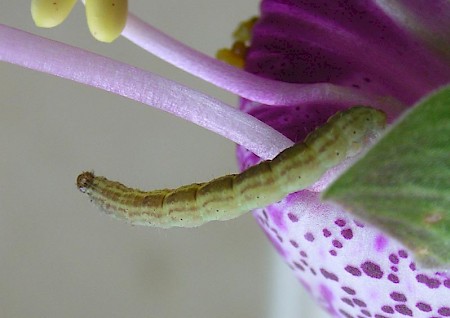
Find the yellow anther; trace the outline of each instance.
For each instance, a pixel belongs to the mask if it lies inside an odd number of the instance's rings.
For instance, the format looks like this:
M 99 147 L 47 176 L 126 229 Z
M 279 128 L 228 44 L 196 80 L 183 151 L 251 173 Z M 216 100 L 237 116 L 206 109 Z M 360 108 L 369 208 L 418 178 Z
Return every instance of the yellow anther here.
M 243 68 L 245 64 L 245 62 L 244 57 L 236 54 L 232 50 L 225 48 L 224 48 L 217 51 L 216 56 L 217 59 L 222 61 L 226 63 L 239 68 Z
M 248 50 L 248 46 L 243 42 L 241 41 L 237 41 L 235 42 L 234 42 L 232 47 L 231 50 L 236 56 L 239 56 L 243 58 L 243 60 L 246 56 Z
M 245 21 L 241 22 L 233 33 L 233 38 L 235 41 L 248 42 L 251 40 L 252 30 L 254 25 L 258 20 L 259 18 L 255 16 Z
M 86 15 L 89 28 L 93 36 L 98 40 L 104 42 L 111 42 L 117 38 L 121 33 L 126 23 L 128 7 L 128 0 L 85 0 L 86 11 Z
M 216 58 L 233 66 L 240 68 L 244 68 L 246 55 L 251 41 L 252 31 L 254 24 L 258 21 L 259 17 L 253 17 L 245 21 L 241 22 L 233 33 L 233 39 L 235 40 L 231 48 L 231 49 L 224 48 L 217 51 Z
M 67 17 L 71 11 L 73 7 L 77 0 L 32 0 L 31 5 L 31 11 L 32 17 L 35 23 L 39 27 L 50 28 L 58 25 L 64 21 Z
M 128 0 L 85 0 L 87 21 L 89 28 L 93 36 L 98 40 L 104 42 L 113 42 L 120 34 L 125 26 L 128 12 Z M 51 28 L 58 25 L 64 21 L 71 11 L 77 0 L 32 0 L 31 5 L 31 11 L 34 22 L 39 27 Z

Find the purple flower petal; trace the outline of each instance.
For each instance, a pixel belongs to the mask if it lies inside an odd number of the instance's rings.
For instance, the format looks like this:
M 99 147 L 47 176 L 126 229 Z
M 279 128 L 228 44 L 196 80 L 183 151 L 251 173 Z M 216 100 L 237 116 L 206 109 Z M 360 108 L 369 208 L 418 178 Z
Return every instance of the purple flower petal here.
M 328 82 L 353 87 L 380 95 L 392 96 L 409 105 L 430 91 L 450 81 L 450 63 L 448 56 L 450 42 L 449 27 L 450 4 L 440 0 L 431 5 L 423 1 L 320 1 L 266 0 L 262 2 L 262 18 L 254 28 L 253 41 L 247 59 L 246 70 L 267 78 L 296 83 Z M 320 201 L 319 195 L 328 180 L 323 180 L 310 189 L 291 194 L 280 202 L 255 211 L 254 215 L 271 241 L 301 282 L 307 282 L 309 291 L 333 317 L 437 317 L 450 308 L 450 289 L 445 285 L 450 279 L 448 273 L 428 271 L 418 268 L 404 246 L 372 226 L 361 223 L 344 210 Z M 301 140 L 315 127 L 322 124 L 337 109 L 338 105 L 318 103 L 301 108 L 289 105 L 274 107 L 241 100 L 241 108 L 277 129 L 294 141 Z M 237 155 L 241 170 L 256 163 L 258 158 L 244 149 L 238 148 Z M 390 9 L 395 5 L 401 6 L 400 16 Z M 442 22 L 428 22 L 431 16 Z M 339 167 L 329 173 L 331 180 Z M 418 17 L 413 22 L 404 17 Z
M 247 60 L 247 70 L 265 77 L 295 83 L 310 83 L 327 82 L 356 88 L 383 96 L 387 95 L 398 99 L 405 103 L 410 104 L 435 88 L 449 81 L 450 67 L 448 60 L 436 54 L 418 38 L 399 25 L 373 1 L 323 1 L 264 0 L 262 4 L 262 14 L 260 22 L 254 27 L 253 42 Z M 448 7 L 448 2 L 438 1 L 444 7 Z M 445 17 L 447 13 L 439 16 Z
M 300 141 L 313 129 L 337 111 L 354 103 L 362 102 L 381 107 L 393 118 L 405 109 L 395 101 L 409 105 L 433 89 L 450 81 L 448 22 L 450 7 L 447 1 L 439 0 L 430 5 L 417 1 L 323 1 L 265 0 L 262 4 L 262 18 L 256 26 L 246 68 L 255 75 L 247 74 L 206 58 L 179 44 L 168 41 L 164 35 L 149 30 L 136 19 L 126 28 L 126 33 L 145 46 L 153 41 L 147 42 L 140 28 L 164 44 L 156 49 L 162 51 L 161 56 L 173 61 L 177 65 L 253 101 L 243 100 L 241 106 L 243 110 L 273 127 L 293 141 Z M 417 268 L 406 248 L 377 229 L 353 219 L 345 210 L 320 202 L 318 193 L 343 167 L 338 167 L 310 190 L 290 194 L 280 202 L 256 211 L 255 216 L 270 239 L 300 280 L 307 281 L 310 291 L 334 317 L 371 317 L 400 316 L 428 317 L 432 315 L 450 316 L 450 277 L 447 273 L 425 271 Z M 252 152 L 267 159 L 292 143 L 258 122 L 208 97 L 130 66 L 5 27 L 0 27 L 0 59 L 88 84 L 158 107 L 209 128 L 245 146 L 238 149 L 238 157 L 242 170 L 260 160 Z M 277 108 L 257 103 L 277 104 Z M 273 134 L 265 140 L 265 133 Z
M 266 79 L 241 70 L 197 51 L 170 37 L 130 13 L 126 25 L 122 34 L 131 41 L 145 50 L 182 69 L 207 81 L 242 97 L 261 103 L 272 105 L 304 105 L 318 103 L 331 103 L 340 106 L 340 110 L 351 105 L 362 104 L 370 104 L 383 110 L 393 117 L 406 107 L 394 98 L 387 98 L 383 96 L 378 96 L 367 91 L 362 91 L 354 87 L 347 87 L 339 86 L 328 83 L 312 83 L 304 85 Z
M 448 39 L 450 38 L 450 2 L 445 0 L 429 1 L 420 1 L 398 0 L 396 1 L 377 1 L 377 4 L 384 12 L 388 16 L 400 27 L 406 30 L 421 41 L 426 46 L 437 54 L 447 65 L 450 64 L 450 44 Z
M 415 317 L 430 317 L 424 309 L 436 311 L 450 306 L 450 289 L 443 286 L 450 277 L 447 273 L 438 273 L 414 268 L 414 261 L 403 245 L 371 226 L 358 221 L 341 208 L 319 201 L 320 194 L 304 190 L 290 195 L 280 202 L 255 211 L 254 215 L 261 227 L 299 280 L 308 284 L 310 292 L 333 317 L 373 317 L 377 315 L 386 315 L 386 308 L 392 308 L 399 316 L 410 312 Z M 394 270 L 392 261 L 394 257 L 397 261 Z M 428 305 L 415 306 L 423 303 Z

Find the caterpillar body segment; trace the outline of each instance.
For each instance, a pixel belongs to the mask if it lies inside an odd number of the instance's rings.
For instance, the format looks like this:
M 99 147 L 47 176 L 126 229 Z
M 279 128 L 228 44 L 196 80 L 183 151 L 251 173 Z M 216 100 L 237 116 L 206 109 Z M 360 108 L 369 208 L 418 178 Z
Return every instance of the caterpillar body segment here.
M 264 161 L 238 174 L 222 176 L 209 182 L 188 185 L 175 189 L 156 190 L 147 192 L 142 190 L 129 188 L 120 183 L 96 176 L 91 172 L 84 172 L 77 178 L 77 187 L 89 196 L 91 200 L 109 214 L 132 223 L 165 228 L 172 227 L 194 227 L 213 220 L 226 220 L 237 217 L 253 209 L 265 206 L 280 200 L 288 194 L 304 189 L 319 179 L 327 170 L 354 155 L 361 149 L 366 140 L 381 131 L 385 127 L 386 117 L 383 112 L 369 107 L 358 106 L 335 114 L 325 124 L 309 134 L 304 141 L 284 150 L 272 160 Z

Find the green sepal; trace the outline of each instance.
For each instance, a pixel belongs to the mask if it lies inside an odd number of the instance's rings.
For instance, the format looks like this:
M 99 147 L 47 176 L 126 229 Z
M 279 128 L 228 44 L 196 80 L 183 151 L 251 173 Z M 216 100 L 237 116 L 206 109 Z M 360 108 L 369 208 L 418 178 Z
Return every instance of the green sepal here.
M 332 184 L 323 194 L 324 199 L 333 201 L 344 207 L 357 216 L 368 221 L 399 240 L 414 252 L 416 260 L 424 267 L 450 268 L 450 85 L 424 98 L 402 117 L 367 153 Z

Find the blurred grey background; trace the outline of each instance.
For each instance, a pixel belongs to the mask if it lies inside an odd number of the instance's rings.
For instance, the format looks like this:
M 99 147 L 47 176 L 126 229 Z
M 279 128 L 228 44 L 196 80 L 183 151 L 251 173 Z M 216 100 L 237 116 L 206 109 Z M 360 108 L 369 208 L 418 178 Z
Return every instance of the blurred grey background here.
M 0 317 L 109 317 L 212 317 L 216 318 L 235 317 L 321 317 L 321 313 L 303 291 L 249 214 L 229 222 L 214 222 L 195 229 L 164 230 L 131 226 L 103 215 L 75 188 L 75 178 L 82 170 L 91 170 L 132 186 L 146 189 L 172 187 L 188 183 L 205 181 L 223 174 L 236 172 L 234 144 L 217 135 L 165 113 L 120 97 L 53 77 L 0 62 Z M 232 31 L 239 22 L 258 13 L 259 2 L 255 0 L 237 1 L 186 0 L 146 1 L 130 0 L 130 10 L 172 36 L 212 56 L 218 48 L 230 45 Z M 5 24 L 94 51 L 160 74 L 212 95 L 232 105 L 236 104 L 236 97 L 188 75 L 157 59 L 121 38 L 111 45 L 101 44 L 92 39 L 85 24 L 84 7 L 79 2 L 67 21 L 55 29 L 36 29 L 31 19 L 28 1 L 1 1 L 0 22 Z

